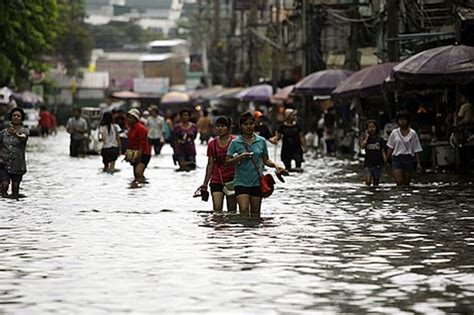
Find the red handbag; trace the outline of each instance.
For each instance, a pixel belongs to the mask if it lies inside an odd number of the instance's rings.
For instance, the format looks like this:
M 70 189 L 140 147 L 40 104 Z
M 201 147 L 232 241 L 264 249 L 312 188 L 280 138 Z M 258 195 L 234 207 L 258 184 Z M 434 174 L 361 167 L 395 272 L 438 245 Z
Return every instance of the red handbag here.
M 271 174 L 261 175 L 258 167 L 256 163 L 253 158 L 252 156 L 251 158 L 252 162 L 256 170 L 259 175 L 259 181 L 261 194 L 263 198 L 266 198 L 272 195 L 274 188 L 275 182 L 273 177 Z M 247 145 L 245 145 L 247 152 L 251 152 L 248 149 Z
M 260 185 L 260 190 L 263 198 L 267 198 L 267 197 L 271 196 L 274 190 L 274 186 L 275 182 L 273 177 L 271 174 L 267 174 L 259 177 Z

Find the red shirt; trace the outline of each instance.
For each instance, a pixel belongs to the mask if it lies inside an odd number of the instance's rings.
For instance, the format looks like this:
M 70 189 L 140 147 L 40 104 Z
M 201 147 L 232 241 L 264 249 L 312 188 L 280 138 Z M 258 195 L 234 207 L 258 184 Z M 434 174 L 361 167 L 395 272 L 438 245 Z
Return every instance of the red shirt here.
M 225 168 L 225 160 L 227 156 L 227 151 L 230 144 L 236 137 L 233 135 L 231 135 L 230 141 L 225 147 L 221 147 L 218 142 L 216 137 L 209 141 L 208 145 L 207 156 L 211 157 L 214 161 L 213 168 L 211 174 L 211 178 L 210 183 L 215 184 L 222 184 L 222 181 L 225 182 L 233 180 L 235 172 L 235 167 Z M 222 180 L 221 179 L 222 174 Z
M 50 113 L 51 120 L 52 126 L 53 128 L 57 127 L 57 121 L 55 115 Z
M 52 115 L 49 112 L 45 111 L 40 111 L 39 115 L 40 117 L 39 124 L 41 127 L 50 129 L 51 128 L 54 126 L 53 123 Z
M 151 148 L 148 142 L 147 136 L 148 134 L 148 130 L 142 123 L 138 122 L 128 130 L 128 148 L 132 150 L 142 150 L 144 155 L 151 155 Z

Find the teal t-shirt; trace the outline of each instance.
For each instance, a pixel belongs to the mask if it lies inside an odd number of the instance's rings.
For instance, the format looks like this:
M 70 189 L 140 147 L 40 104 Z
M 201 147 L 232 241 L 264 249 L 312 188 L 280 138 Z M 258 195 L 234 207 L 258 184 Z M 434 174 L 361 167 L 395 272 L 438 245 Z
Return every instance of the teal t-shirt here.
M 255 187 L 259 186 L 259 176 L 263 173 L 264 169 L 263 156 L 268 156 L 268 151 L 266 142 L 264 138 L 257 135 L 255 135 L 255 140 L 249 145 L 247 145 L 249 151 L 254 153 L 252 157 L 259 168 L 259 172 L 258 174 L 251 159 L 245 159 L 236 164 L 236 168 L 234 180 L 234 186 Z M 241 135 L 239 135 L 236 139 L 232 141 L 226 154 L 231 157 L 235 154 L 240 154 L 246 152 L 245 143 Z

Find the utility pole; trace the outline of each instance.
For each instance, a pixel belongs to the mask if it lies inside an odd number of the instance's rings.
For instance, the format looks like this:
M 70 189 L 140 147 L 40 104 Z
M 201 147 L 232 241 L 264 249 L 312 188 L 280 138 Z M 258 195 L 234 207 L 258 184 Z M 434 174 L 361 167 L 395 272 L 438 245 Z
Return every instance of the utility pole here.
M 253 38 L 254 35 L 252 34 L 251 29 L 254 28 L 257 30 L 258 18 L 258 8 L 259 0 L 253 0 L 251 4 L 250 14 L 249 19 L 248 25 L 249 43 L 249 80 L 250 85 L 254 85 L 257 81 L 257 77 L 258 73 L 257 69 L 258 67 L 257 62 L 258 64 L 257 57 L 257 50 L 255 46 L 255 41 Z
M 272 53 L 272 83 L 274 88 L 276 88 L 278 84 L 280 77 L 280 52 L 273 46 Z M 274 39 L 277 44 L 281 47 L 281 32 L 282 32 L 280 19 L 281 7 L 280 0 L 276 0 L 276 15 L 273 30 L 275 31 L 275 35 Z M 273 11 L 271 13 L 273 16 Z
M 353 21 L 350 24 L 350 30 L 349 49 L 346 55 L 345 68 L 351 70 L 356 71 L 360 70 L 359 54 L 358 50 L 359 44 L 359 22 Z M 350 17 L 354 19 L 354 20 L 360 18 L 360 13 L 359 15 L 358 7 L 352 7 L 351 10 Z M 357 4 L 357 1 L 354 1 L 354 4 Z
M 240 33 L 241 45 L 240 72 L 244 75 L 246 71 L 245 66 L 245 57 L 246 53 L 245 46 L 245 14 L 243 9 L 241 9 L 240 12 Z
M 308 20 L 308 14 L 307 16 L 308 8 L 308 0 L 302 0 L 302 73 L 303 77 L 307 75 L 308 73 Z
M 237 24 L 237 10 L 232 10 L 230 25 L 230 30 L 227 36 L 227 43 L 226 47 L 227 51 L 226 58 L 226 72 L 228 80 L 225 85 L 231 84 L 235 80 L 236 62 L 238 53 L 234 44 L 233 39 L 235 36 Z
M 387 3 L 387 53 L 389 62 L 395 62 L 399 61 L 399 42 L 398 38 L 399 34 L 399 20 L 400 0 L 388 0 Z
M 220 41 L 220 0 L 214 0 L 214 18 L 213 16 L 214 24 L 214 40 L 216 43 Z
M 204 21 L 203 46 L 204 46 L 203 53 L 204 64 L 203 65 L 209 77 L 206 80 L 206 84 L 211 84 L 214 79 L 214 64 L 213 66 L 214 53 L 212 39 L 212 31 L 213 33 L 211 22 L 211 0 L 200 0 L 205 3 L 204 9 L 202 13 L 203 16 L 198 17 Z
M 301 11 L 302 23 L 302 40 L 301 44 L 302 54 L 302 60 L 301 73 L 304 78 L 308 73 L 308 31 L 307 27 L 308 21 L 307 10 L 308 12 L 308 5 L 307 0 L 302 0 L 301 8 L 302 12 Z M 305 132 L 309 130 L 309 115 L 310 111 L 309 109 L 310 105 L 308 101 L 308 96 L 303 95 L 302 102 L 304 122 L 304 127 Z
M 221 45 L 220 40 L 221 40 L 220 25 L 220 0 L 211 0 L 213 5 L 213 17 L 211 23 L 213 22 L 213 36 L 211 41 L 212 45 L 211 52 L 212 50 L 212 79 L 213 83 L 221 83 L 221 76 L 219 72 L 219 66 L 222 62 L 221 58 L 222 54 L 222 50 L 220 49 Z

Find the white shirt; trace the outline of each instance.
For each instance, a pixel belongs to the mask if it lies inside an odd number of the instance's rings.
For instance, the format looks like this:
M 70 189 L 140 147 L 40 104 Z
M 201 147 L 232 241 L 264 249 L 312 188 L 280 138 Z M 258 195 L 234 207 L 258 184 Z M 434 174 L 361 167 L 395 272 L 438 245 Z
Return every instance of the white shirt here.
M 100 126 L 100 127 L 99 131 L 102 137 L 103 141 L 103 148 L 109 148 L 118 147 L 118 143 L 116 138 L 117 134 L 118 133 L 120 128 L 117 124 L 112 124 L 109 133 L 108 126 Z
M 403 136 L 399 128 L 395 128 L 391 133 L 388 139 L 387 143 L 387 147 L 393 150 L 392 156 L 405 155 L 410 155 L 414 156 L 415 154 L 423 151 L 418 137 L 415 131 L 411 127 L 407 136 Z
M 151 116 L 147 118 L 146 126 L 148 129 L 148 138 L 153 139 L 164 139 L 164 125 L 165 121 L 163 117 L 159 116 L 155 117 Z
M 70 117 L 67 122 L 66 128 L 69 129 L 71 128 L 77 130 L 87 131 L 88 127 L 87 121 L 84 118 L 80 117 L 77 119 L 74 117 Z M 81 132 L 73 131 L 71 134 L 71 138 L 75 140 L 81 140 L 85 138 L 85 134 Z

